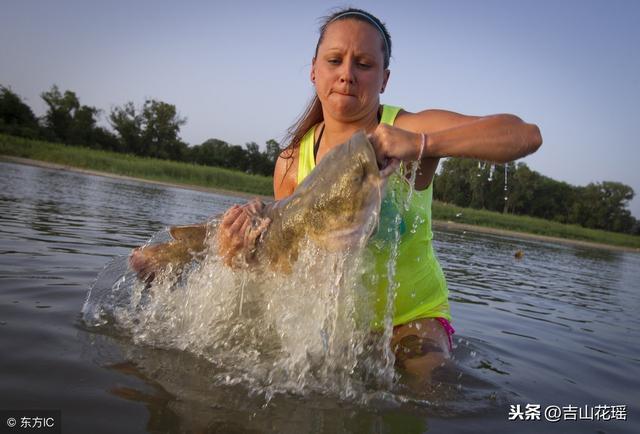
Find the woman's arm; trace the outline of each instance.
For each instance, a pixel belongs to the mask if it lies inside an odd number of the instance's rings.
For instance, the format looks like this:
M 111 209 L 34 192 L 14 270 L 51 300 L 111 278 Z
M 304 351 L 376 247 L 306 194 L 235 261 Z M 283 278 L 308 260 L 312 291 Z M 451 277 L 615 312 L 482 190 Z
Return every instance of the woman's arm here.
M 422 158 L 463 157 L 472 158 L 499 163 L 509 162 L 535 152 L 542 145 L 542 138 L 537 125 L 526 123 L 516 116 L 509 114 L 500 114 L 480 117 L 463 115 L 443 110 L 427 110 L 419 113 L 403 113 L 399 116 L 395 126 L 415 133 L 413 140 L 395 143 L 388 151 L 387 157 L 394 157 L 406 161 L 416 160 L 420 152 L 422 138 L 419 133 L 425 133 L 425 143 Z
M 274 171 L 273 179 L 274 199 L 278 200 L 282 199 L 292 194 L 297 185 L 298 150 L 298 148 L 291 151 L 289 150 L 284 150 L 277 159 Z
M 433 179 L 440 157 L 465 157 L 500 163 L 511 161 L 534 152 L 540 147 L 542 140 L 539 129 L 536 125 L 525 123 L 515 115 L 503 114 L 480 117 L 476 116 L 469 116 L 442 110 L 427 110 L 419 113 L 400 112 L 393 127 L 380 124 L 371 136 L 380 163 L 383 164 L 390 159 L 405 161 L 415 161 L 421 157 L 420 167 L 416 179 L 416 189 L 421 190 L 427 188 Z

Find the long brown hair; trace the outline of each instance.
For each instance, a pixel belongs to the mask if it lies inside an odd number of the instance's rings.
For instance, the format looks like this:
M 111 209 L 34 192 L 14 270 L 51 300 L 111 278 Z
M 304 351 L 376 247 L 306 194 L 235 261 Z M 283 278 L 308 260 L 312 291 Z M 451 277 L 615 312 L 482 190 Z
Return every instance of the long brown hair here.
M 317 56 L 318 48 L 323 40 L 328 25 L 335 21 L 350 19 L 365 22 L 375 27 L 380 33 L 383 40 L 382 46 L 384 61 L 384 69 L 388 68 L 391 55 L 391 38 L 384 23 L 371 14 L 363 10 L 355 8 L 345 8 L 337 11 L 322 19 L 322 24 L 319 31 L 320 35 L 315 50 L 314 57 Z M 311 127 L 323 121 L 322 105 L 316 93 L 313 97 L 297 120 L 288 128 L 284 143 L 287 143 L 285 158 L 291 158 L 295 149 L 300 146 L 301 139 Z

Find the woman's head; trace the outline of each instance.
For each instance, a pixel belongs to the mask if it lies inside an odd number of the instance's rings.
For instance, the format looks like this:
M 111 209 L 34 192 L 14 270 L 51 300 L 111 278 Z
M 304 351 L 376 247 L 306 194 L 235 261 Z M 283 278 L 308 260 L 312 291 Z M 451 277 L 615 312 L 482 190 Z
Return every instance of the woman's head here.
M 360 12 L 349 13 L 345 12 L 323 26 L 311 71 L 311 79 L 316 89 L 316 93 L 323 108 L 324 118 L 329 117 L 339 121 L 350 122 L 357 121 L 366 117 L 377 111 L 379 104 L 379 94 L 383 92 L 389 73 L 385 66 L 387 59 L 387 39 L 380 27 Z
M 320 33 L 316 46 L 311 73 L 311 78 L 316 89 L 316 94 L 298 121 L 289 129 L 288 140 L 290 147 L 297 147 L 304 134 L 313 126 L 324 119 L 323 104 L 338 116 L 343 115 L 350 119 L 367 110 L 376 110 L 379 103 L 379 94 L 383 91 L 389 74 L 388 69 L 391 52 L 391 39 L 385 26 L 379 19 L 360 9 L 350 8 L 335 12 L 324 19 L 320 28 Z
M 317 43 L 314 57 L 318 56 L 318 49 L 323 41 L 328 27 L 333 23 L 346 20 L 354 20 L 369 24 L 378 32 L 381 40 L 381 48 L 384 61 L 383 66 L 384 70 L 388 68 L 391 55 L 391 38 L 384 23 L 371 14 L 363 10 L 354 8 L 348 8 L 336 12 L 326 17 L 325 18 L 320 28 L 320 35 Z

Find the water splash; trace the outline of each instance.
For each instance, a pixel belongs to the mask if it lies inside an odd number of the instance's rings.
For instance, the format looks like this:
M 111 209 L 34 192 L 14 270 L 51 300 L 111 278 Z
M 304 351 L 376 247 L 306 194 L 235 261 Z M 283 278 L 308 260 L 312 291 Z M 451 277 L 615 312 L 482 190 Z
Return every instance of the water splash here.
M 393 321 L 396 291 L 398 285 L 395 279 L 400 238 L 400 227 L 402 220 L 402 215 L 398 211 L 394 218 L 392 227 L 388 229 L 393 232 L 393 237 L 391 245 L 391 250 L 387 264 L 387 289 L 384 320 L 384 324 L 382 344 L 383 362 L 381 371 L 384 375 L 382 377 L 382 384 L 389 388 L 393 384 L 395 377 L 394 364 L 395 366 L 395 355 L 392 350 L 390 344 L 393 333 Z M 396 200 L 396 192 L 394 188 L 389 193 L 392 200 Z M 409 196 L 415 184 L 415 176 L 410 186 Z M 408 199 L 404 204 L 403 208 L 408 210 Z
M 393 386 L 393 355 L 387 350 L 385 362 L 381 364 L 381 349 L 388 349 L 392 325 L 384 336 L 372 335 L 369 328 L 373 303 L 360 277 L 371 261 L 364 260 L 360 249 L 336 253 L 322 251 L 309 241 L 305 241 L 304 247 L 290 275 L 283 275 L 267 268 L 235 270 L 225 266 L 215 254 L 207 254 L 202 262 L 191 264 L 183 274 L 177 276 L 170 269 L 156 277 L 152 284 L 141 282 L 128 270 L 126 257 L 117 258 L 102 272 L 88 295 L 83 311 L 85 324 L 93 327 L 114 329 L 131 336 L 134 343 L 153 347 L 186 351 L 211 362 L 218 367 L 217 381 L 222 384 L 244 383 L 255 393 L 263 394 L 269 400 L 277 393 L 306 394 L 310 392 L 329 393 L 351 399 L 363 399 L 380 389 L 380 378 L 387 389 Z
M 418 167 L 416 163 L 409 177 L 393 175 L 404 189 L 387 188 L 388 199 L 397 205 L 386 227 L 390 236 L 386 239 L 390 253 L 386 268 L 388 285 L 382 333 L 372 333 L 370 328 L 374 315 L 372 290 L 362 280 L 362 274 L 372 273 L 373 262 L 362 242 L 358 248 L 336 253 L 325 252 L 306 240 L 290 274 L 280 274 L 265 266 L 238 270 L 225 266 L 213 252 L 207 252 L 204 258 L 189 265 L 179 274 L 170 269 L 156 277 L 152 284 L 143 283 L 128 269 L 127 258 L 119 258 L 104 270 L 92 288 L 83 309 L 83 317 L 88 326 L 116 329 L 129 335 L 134 343 L 152 347 L 186 351 L 216 366 L 216 382 L 223 384 L 244 384 L 254 393 L 264 395 L 267 401 L 277 394 L 290 393 L 305 395 L 318 392 L 363 401 L 393 391 L 398 379 L 395 369 L 395 356 L 389 344 L 393 335 L 393 318 L 397 284 L 395 280 L 399 245 L 414 188 Z M 411 223 L 410 231 L 415 232 L 425 221 L 417 216 Z M 166 241 L 167 233 L 159 233 L 152 240 Z M 208 244 L 217 245 L 214 237 Z
M 238 313 L 239 317 L 242 317 L 243 311 L 242 312 L 244 301 L 244 294 L 248 278 L 247 273 L 243 271 L 240 286 L 240 295 L 239 308 Z
M 506 193 L 508 190 L 508 166 L 505 162 L 504 169 L 504 187 L 505 195 L 504 200 L 507 201 L 508 199 L 507 193 Z
M 418 171 L 420 167 L 421 162 L 424 149 L 424 146 L 422 146 L 419 153 L 417 160 L 411 164 L 411 169 L 410 176 L 408 182 L 409 191 L 408 192 L 404 207 L 405 211 L 408 211 L 410 202 L 415 189 L 415 183 Z

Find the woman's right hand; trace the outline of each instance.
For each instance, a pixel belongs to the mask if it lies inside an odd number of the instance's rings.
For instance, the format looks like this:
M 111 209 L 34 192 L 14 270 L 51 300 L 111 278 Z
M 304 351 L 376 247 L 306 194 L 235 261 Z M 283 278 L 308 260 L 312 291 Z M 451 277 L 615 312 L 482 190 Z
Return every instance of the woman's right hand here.
M 257 239 L 268 226 L 272 220 L 261 216 L 264 205 L 259 199 L 254 199 L 243 206 L 235 205 L 229 209 L 223 214 L 218 230 L 218 253 L 222 258 L 226 265 L 233 266 L 235 257 L 242 256 L 248 263 L 253 257 Z

